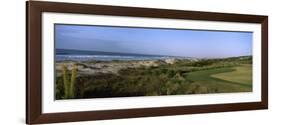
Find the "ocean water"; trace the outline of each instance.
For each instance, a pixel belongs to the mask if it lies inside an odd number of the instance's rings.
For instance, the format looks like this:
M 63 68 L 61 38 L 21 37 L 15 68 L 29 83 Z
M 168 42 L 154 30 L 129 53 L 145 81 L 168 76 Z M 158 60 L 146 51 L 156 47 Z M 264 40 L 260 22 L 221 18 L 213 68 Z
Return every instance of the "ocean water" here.
M 166 56 L 137 56 L 129 55 L 131 56 L 125 55 L 73 55 L 67 54 L 65 55 L 56 55 L 56 61 L 64 61 L 68 60 L 75 61 L 92 61 L 90 60 L 104 61 L 121 60 L 125 61 L 134 60 L 161 60 L 170 58 L 172 57 Z

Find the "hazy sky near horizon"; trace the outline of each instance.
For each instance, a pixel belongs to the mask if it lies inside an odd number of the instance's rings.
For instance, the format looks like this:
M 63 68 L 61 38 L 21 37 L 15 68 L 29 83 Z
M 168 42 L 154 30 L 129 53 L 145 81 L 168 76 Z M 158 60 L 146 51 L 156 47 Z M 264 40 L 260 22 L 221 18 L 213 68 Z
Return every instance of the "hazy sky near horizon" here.
M 252 55 L 252 32 L 229 32 L 221 31 L 187 30 L 166 29 L 162 29 L 123 27 L 88 26 L 84 25 L 71 25 L 55 24 L 55 41 L 56 49 L 65 49 L 88 50 L 110 52 L 133 53 L 145 54 L 179 56 L 203 58 L 218 58 L 239 56 Z

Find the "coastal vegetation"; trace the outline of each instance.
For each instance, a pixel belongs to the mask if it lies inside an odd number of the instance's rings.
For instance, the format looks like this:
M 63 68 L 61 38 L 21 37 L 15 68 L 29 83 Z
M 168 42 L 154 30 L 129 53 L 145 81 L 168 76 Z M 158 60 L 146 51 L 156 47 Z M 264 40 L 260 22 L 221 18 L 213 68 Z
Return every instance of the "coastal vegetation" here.
M 195 94 L 220 93 L 245 92 L 252 92 L 252 56 L 244 56 L 242 57 L 238 57 L 218 59 L 169 59 L 161 60 L 129 61 L 122 61 L 118 60 L 112 61 L 64 61 L 56 62 L 56 99 L 68 99 L 91 98 L 123 97 L 142 96 L 178 95 Z

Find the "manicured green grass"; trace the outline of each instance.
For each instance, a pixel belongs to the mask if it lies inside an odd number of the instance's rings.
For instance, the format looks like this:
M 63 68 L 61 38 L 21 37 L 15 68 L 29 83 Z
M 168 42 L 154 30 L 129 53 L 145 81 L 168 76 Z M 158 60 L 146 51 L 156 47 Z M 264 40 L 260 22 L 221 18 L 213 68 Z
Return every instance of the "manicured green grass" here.
M 235 70 L 234 71 L 230 72 L 215 74 L 211 76 L 217 78 L 222 79 L 228 81 L 236 82 L 239 83 L 249 85 L 253 84 L 252 83 L 252 65 L 246 64 L 242 65 L 240 65 L 242 66 L 231 68 Z
M 199 93 L 201 93 L 203 92 L 200 92 L 200 88 L 204 90 L 205 89 L 207 89 L 205 93 L 211 93 L 230 92 L 245 92 L 252 91 L 252 89 L 251 84 L 247 84 L 241 83 L 238 81 L 237 82 L 234 78 L 232 81 L 228 81 L 224 79 L 213 77 L 213 75 L 219 74 L 223 74 L 230 73 L 235 71 L 234 69 L 239 68 L 240 70 L 240 67 L 236 67 L 232 68 L 230 67 L 226 67 L 224 68 L 220 68 L 207 70 L 203 70 L 199 71 L 191 72 L 186 76 L 186 78 L 194 82 L 189 86 L 197 86 L 198 90 L 199 88 Z M 251 70 L 247 69 L 245 70 L 249 70 L 251 73 Z M 247 72 L 249 71 L 245 71 L 243 72 Z M 249 79 L 252 77 L 248 76 L 250 77 Z M 238 73 L 237 76 L 239 75 Z

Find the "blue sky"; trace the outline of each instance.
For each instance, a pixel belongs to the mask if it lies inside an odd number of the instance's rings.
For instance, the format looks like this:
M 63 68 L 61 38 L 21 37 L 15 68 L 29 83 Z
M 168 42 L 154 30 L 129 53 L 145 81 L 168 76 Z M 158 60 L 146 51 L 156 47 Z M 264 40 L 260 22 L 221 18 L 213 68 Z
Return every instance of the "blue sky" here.
M 140 28 L 128 27 L 116 27 L 72 25 L 55 24 L 55 42 L 57 49 L 65 49 L 88 50 L 111 52 L 134 53 L 145 54 L 162 55 L 179 56 L 203 58 L 219 58 L 239 56 L 252 55 L 252 32 L 229 32 L 221 31 L 187 30 L 165 29 Z

